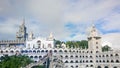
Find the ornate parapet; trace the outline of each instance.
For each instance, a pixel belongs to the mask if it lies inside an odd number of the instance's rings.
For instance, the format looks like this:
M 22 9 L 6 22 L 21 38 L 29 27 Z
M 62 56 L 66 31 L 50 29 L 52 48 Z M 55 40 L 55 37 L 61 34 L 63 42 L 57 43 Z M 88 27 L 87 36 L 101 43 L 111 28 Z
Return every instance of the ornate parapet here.
M 25 42 L 26 41 L 22 41 L 12 40 L 2 40 L 1 42 L 0 40 L 0 45 L 4 45 L 13 44 L 24 44 Z

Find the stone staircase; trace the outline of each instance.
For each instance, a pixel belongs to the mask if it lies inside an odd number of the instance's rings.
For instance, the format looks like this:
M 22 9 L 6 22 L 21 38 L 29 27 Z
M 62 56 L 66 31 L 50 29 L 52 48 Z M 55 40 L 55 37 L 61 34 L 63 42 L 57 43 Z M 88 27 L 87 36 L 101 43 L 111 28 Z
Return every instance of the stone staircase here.
M 61 59 L 60 56 L 55 57 L 57 58 L 52 57 L 52 60 L 51 60 L 49 68 L 65 68 L 64 64 Z
M 49 53 L 46 55 L 40 60 L 36 63 L 32 63 L 26 66 L 25 68 L 32 68 L 34 66 L 43 65 L 43 64 L 51 55 L 51 53 Z

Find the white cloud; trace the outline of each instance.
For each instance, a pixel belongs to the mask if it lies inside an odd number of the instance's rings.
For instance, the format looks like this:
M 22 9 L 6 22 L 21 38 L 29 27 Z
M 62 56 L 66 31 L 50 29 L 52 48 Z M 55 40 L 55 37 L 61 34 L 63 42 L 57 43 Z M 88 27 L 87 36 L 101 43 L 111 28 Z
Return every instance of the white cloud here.
M 111 43 L 112 48 L 120 48 L 120 33 L 108 33 L 110 34 L 106 34 L 102 36 L 102 40 L 103 42 L 107 42 Z
M 110 31 L 111 30 L 119 30 L 120 32 L 120 25 L 119 27 L 120 23 L 120 18 L 119 20 L 120 14 L 119 13 L 115 13 L 111 15 L 106 18 L 104 18 L 104 19 L 106 23 L 103 27 L 103 29 Z
M 20 24 L 22 20 L 21 18 L 25 17 L 26 19 L 26 26 L 28 27 L 28 31 L 32 30 L 35 34 L 37 36 L 39 35 L 44 37 L 48 35 L 48 33 L 53 32 L 53 35 L 54 33 L 56 39 L 65 40 L 78 40 L 85 39 L 86 36 L 81 33 L 82 32 L 86 32 L 87 28 L 93 23 L 100 23 L 95 21 L 102 20 L 106 21 L 104 22 L 106 23 L 99 28 L 101 28 L 107 30 L 112 30 L 114 29 L 119 30 L 120 14 L 115 11 L 113 11 L 116 6 L 120 6 L 120 0 L 90 0 L 92 1 L 86 0 L 78 0 L 74 1 L 70 0 L 25 0 L 19 0 L 21 1 L 15 0 L 10 1 L 8 0 L 0 0 L 0 13 L 1 17 L 5 18 L 6 21 L 2 21 L 0 24 L 1 30 L 0 28 L 0 33 L 3 34 L 7 35 L 11 34 L 15 35 L 17 29 L 16 25 Z M 74 37 L 70 37 L 70 35 L 73 33 L 64 26 L 69 22 L 70 22 L 77 25 L 76 29 L 78 32 Z M 2 38 L 6 38 L 7 39 L 5 36 L 1 36 Z M 72 30 L 75 28 L 71 28 Z M 118 42 L 116 45 L 119 44 Z M 116 42 L 113 40 L 112 40 L 112 41 Z M 9 31 L 4 31 L 7 30 Z M 114 37 L 113 35 L 112 37 Z M 33 22 L 34 21 L 36 22 Z

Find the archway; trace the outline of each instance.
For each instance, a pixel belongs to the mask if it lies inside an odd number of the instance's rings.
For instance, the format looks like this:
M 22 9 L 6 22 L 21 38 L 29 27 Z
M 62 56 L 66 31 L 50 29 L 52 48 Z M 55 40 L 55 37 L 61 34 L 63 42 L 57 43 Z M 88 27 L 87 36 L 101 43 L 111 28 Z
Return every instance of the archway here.
M 118 68 L 116 66 L 112 68 Z
M 106 68 L 108 68 L 108 66 L 103 67 Z
M 99 68 L 101 68 L 101 66 L 96 67 Z

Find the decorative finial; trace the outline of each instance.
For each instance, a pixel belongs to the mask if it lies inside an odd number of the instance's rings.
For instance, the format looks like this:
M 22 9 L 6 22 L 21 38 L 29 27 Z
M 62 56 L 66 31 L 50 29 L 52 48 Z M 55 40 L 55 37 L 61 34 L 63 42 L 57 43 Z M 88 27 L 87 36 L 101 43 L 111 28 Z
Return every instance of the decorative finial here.
M 53 33 L 51 32 L 49 36 L 49 38 L 53 38 Z
M 93 22 L 92 24 L 92 28 L 95 28 L 95 24 Z

